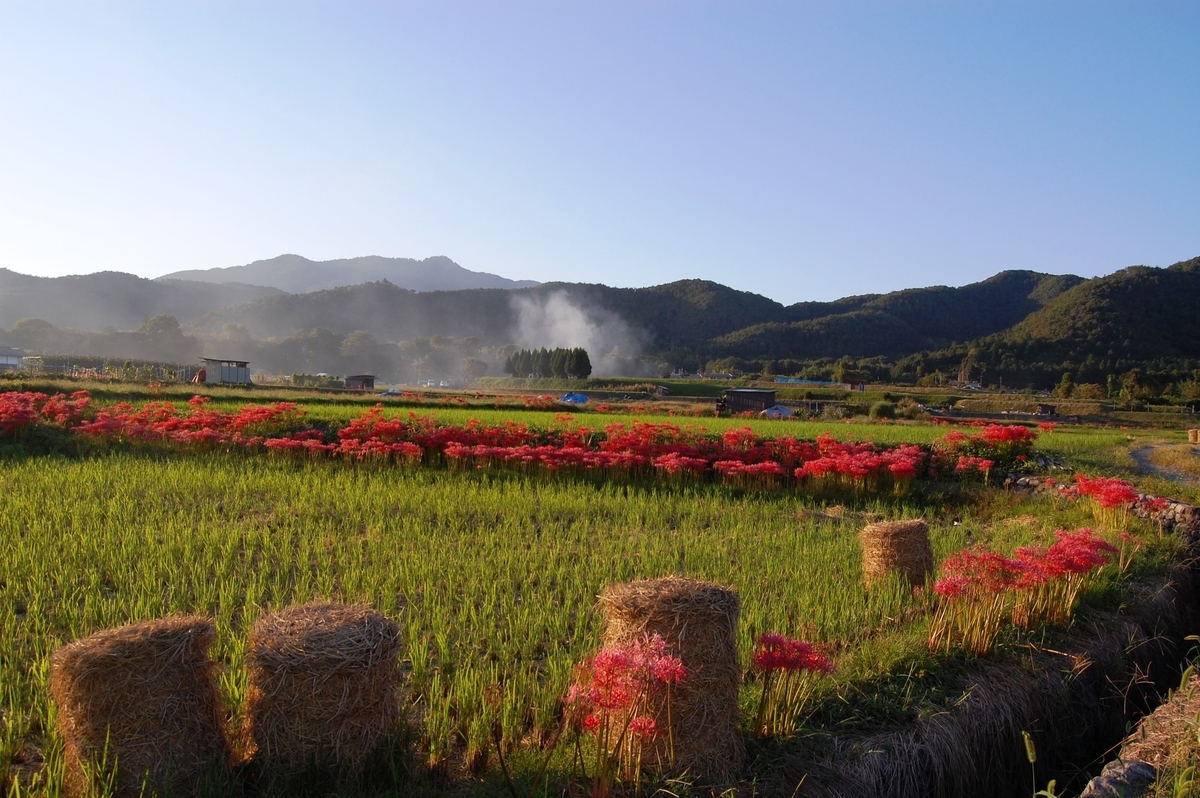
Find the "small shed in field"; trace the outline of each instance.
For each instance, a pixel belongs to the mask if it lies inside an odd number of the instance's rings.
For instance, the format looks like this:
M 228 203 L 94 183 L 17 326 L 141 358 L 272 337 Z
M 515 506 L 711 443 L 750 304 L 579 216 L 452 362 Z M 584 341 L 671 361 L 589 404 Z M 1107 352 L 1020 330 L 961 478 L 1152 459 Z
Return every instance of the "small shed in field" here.
M 25 354 L 24 350 L 18 348 L 6 347 L 0 346 L 0 372 L 5 371 L 17 371 L 22 370 Z
M 375 384 L 376 376 L 371 374 L 365 374 L 361 375 L 351 375 L 344 378 L 345 389 L 358 390 L 374 390 Z
M 251 384 L 249 365 L 248 361 L 212 358 L 201 358 L 205 374 L 203 382 L 207 384 Z
M 748 412 L 758 413 L 776 405 L 776 394 L 775 390 L 759 389 L 725 389 L 724 394 L 726 407 L 733 414 Z

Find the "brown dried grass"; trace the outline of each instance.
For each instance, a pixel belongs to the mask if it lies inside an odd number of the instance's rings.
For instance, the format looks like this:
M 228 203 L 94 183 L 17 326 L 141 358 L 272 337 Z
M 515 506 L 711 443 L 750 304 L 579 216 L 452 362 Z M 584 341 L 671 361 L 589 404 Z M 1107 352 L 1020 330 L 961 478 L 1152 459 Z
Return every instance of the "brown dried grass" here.
M 1171 656 L 1179 655 L 1173 641 L 1195 627 L 1199 583 L 1189 571 L 1181 568 L 1165 584 L 1134 586 L 1136 598 L 1126 607 L 1128 614 L 1094 610 L 1052 649 L 1030 644 L 1018 653 L 978 661 L 963 678 L 961 697 L 950 706 L 872 730 L 864 723 L 855 733 L 829 729 L 814 736 L 821 744 L 808 756 L 785 756 L 780 764 L 780 794 L 806 798 L 854 798 L 870 796 L 897 798 L 1006 798 L 1028 792 L 1030 769 L 1020 731 L 1030 730 L 1038 744 L 1038 774 L 1057 773 L 1066 794 L 1077 794 L 1087 776 L 1078 772 L 1078 763 L 1090 761 L 1124 733 L 1128 720 L 1156 690 L 1146 676 L 1166 676 Z M 1077 784 L 1062 783 L 1066 773 L 1077 773 Z
M 894 573 L 902 574 L 913 586 L 923 585 L 933 569 L 933 553 L 929 535 L 928 525 L 923 519 L 873 523 L 865 527 L 859 536 L 862 547 L 862 567 L 864 580 L 868 585 Z
M 100 632 L 62 647 L 52 655 L 49 687 L 58 711 L 58 725 L 64 741 L 67 794 L 76 796 L 93 795 L 97 781 L 111 778 L 116 796 L 140 796 L 145 782 L 149 794 L 194 795 L 228 781 L 229 750 L 224 733 L 223 711 L 208 652 L 216 633 L 211 618 L 186 616 L 139 623 Z
M 1200 674 L 1193 672 L 1186 683 L 1152 713 L 1144 718 L 1135 731 L 1127 739 L 1120 751 L 1120 759 L 1125 760 L 1138 760 L 1151 764 L 1161 772 L 1165 770 L 1180 771 L 1189 766 L 1191 758 L 1196 755 L 1198 735 L 1200 735 Z
M 610 585 L 599 595 L 599 603 L 605 618 L 604 646 L 620 644 L 657 633 L 664 638 L 690 671 L 687 681 L 671 687 L 670 732 L 658 735 L 642 752 L 643 761 L 662 770 L 671 767 L 670 743 L 674 739 L 676 768 L 720 783 L 732 780 L 744 764 L 745 748 L 739 729 L 738 695 L 742 677 L 735 637 L 740 606 L 738 595 L 729 588 L 706 582 L 672 576 L 665 578 Z M 654 697 L 648 709 L 663 730 L 669 725 L 665 696 Z
M 1197 446 L 1185 444 L 1155 446 L 1148 453 L 1148 460 L 1160 468 L 1194 478 L 1200 478 L 1200 450 Z
M 251 631 L 248 654 L 249 678 L 242 744 L 264 774 L 288 776 L 319 768 L 341 778 L 358 778 L 369 760 L 393 734 L 400 716 L 397 696 L 399 637 L 398 624 L 365 605 L 312 604 L 291 607 L 259 618 Z
M 1189 443 L 1200 443 L 1200 429 L 1188 429 L 1188 439 Z

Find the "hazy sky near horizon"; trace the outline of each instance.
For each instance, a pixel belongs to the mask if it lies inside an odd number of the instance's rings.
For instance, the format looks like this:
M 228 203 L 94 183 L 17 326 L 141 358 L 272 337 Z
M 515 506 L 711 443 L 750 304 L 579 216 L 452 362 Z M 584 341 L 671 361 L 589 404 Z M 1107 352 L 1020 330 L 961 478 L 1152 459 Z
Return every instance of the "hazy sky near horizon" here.
M 445 254 L 467 268 L 517 278 L 641 286 L 702 277 L 789 303 L 936 284 L 962 285 L 1013 268 L 1094 276 L 1134 264 L 1165 265 L 1200 254 L 1200 3 L 1194 2 L 632 2 L 66 2 L 0 0 L 0 267 L 45 276 L 116 270 L 152 277 L 183 269 L 233 266 L 289 252 L 320 260 L 371 254 L 419 258 Z

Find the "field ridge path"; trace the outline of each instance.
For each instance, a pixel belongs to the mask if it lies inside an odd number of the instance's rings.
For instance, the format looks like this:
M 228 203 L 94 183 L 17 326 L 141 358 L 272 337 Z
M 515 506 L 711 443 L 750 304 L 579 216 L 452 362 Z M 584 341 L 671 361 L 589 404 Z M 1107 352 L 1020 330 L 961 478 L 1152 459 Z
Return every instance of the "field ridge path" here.
M 1161 477 L 1179 485 L 1194 486 L 1200 483 L 1200 479 L 1179 470 L 1162 466 L 1150 461 L 1151 452 L 1173 444 L 1159 443 L 1132 450 L 1129 453 L 1136 465 L 1138 472 L 1144 475 Z

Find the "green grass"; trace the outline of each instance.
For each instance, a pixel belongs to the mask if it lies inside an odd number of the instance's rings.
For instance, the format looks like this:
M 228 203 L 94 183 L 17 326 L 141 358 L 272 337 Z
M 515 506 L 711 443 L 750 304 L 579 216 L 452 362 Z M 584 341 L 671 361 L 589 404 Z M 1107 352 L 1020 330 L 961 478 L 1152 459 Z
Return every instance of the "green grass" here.
M 715 487 L 665 486 L 657 489 L 490 474 L 289 463 L 262 457 L 214 456 L 171 457 L 119 454 L 86 459 L 38 458 L 6 462 L 0 471 L 0 642 L 6 745 L 32 744 L 55 756 L 54 719 L 45 688 L 48 656 L 57 646 L 100 629 L 177 612 L 211 613 L 218 623 L 221 683 L 232 707 L 243 700 L 246 632 L 259 612 L 311 600 L 364 601 L 401 620 L 411 673 L 406 692 L 418 715 L 423 715 L 434 756 L 463 744 L 484 746 L 482 694 L 487 685 L 502 682 L 511 701 L 504 733 L 514 741 L 553 725 L 574 664 L 596 648 L 600 629 L 593 598 L 609 582 L 677 573 L 734 585 L 742 596 L 741 650 L 748 655 L 752 638 L 763 630 L 779 630 L 825 641 L 844 654 L 843 682 L 853 695 L 870 696 L 867 685 L 924 658 L 920 628 L 897 620 L 921 614 L 920 603 L 896 584 L 868 592 L 862 587 L 856 534 L 866 513 L 893 516 L 932 515 L 938 557 L 974 541 L 1010 548 L 1082 517 L 1077 507 L 993 495 L 979 503 L 938 508 L 883 502 L 829 516 L 812 498 L 795 492 L 746 493 Z M 1013 524 L 998 520 L 1032 507 L 1043 516 Z

